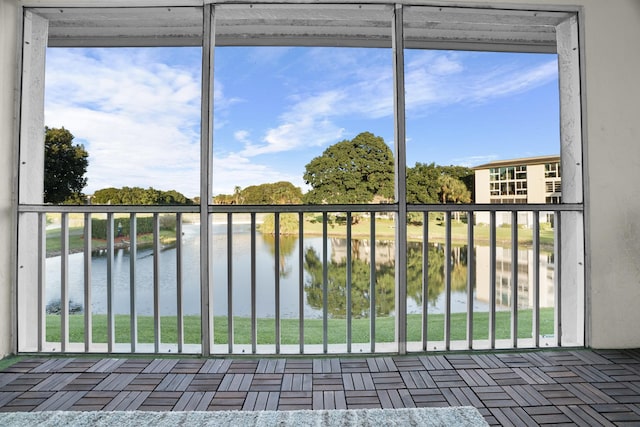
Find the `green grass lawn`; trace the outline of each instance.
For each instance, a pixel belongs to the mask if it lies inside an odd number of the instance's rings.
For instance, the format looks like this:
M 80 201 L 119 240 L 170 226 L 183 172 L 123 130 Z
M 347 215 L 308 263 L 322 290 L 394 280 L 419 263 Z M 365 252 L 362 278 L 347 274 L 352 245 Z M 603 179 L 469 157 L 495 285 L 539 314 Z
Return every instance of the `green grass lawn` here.
M 376 239 L 395 239 L 395 221 L 388 219 L 377 219 L 376 220 Z M 429 242 L 444 242 L 446 227 L 442 221 L 431 219 L 429 223 Z M 452 240 L 456 242 L 467 242 L 467 223 L 452 220 L 451 225 Z M 354 238 L 370 236 L 370 218 L 366 216 L 357 224 L 352 225 L 352 234 Z M 475 225 L 474 230 L 475 243 L 489 243 L 490 228 L 486 225 Z M 304 225 L 305 234 L 322 235 L 321 215 L 314 221 L 306 221 Z M 496 240 L 498 244 L 511 244 L 511 227 L 496 227 Z M 409 241 L 422 241 L 423 226 L 410 224 L 407 228 L 407 233 Z M 518 230 L 518 242 L 523 245 L 532 245 L 532 229 L 522 228 Z M 540 241 L 541 245 L 553 246 L 554 238 L 554 233 L 552 229 L 540 230 Z M 329 224 L 328 229 L 329 236 L 346 236 L 346 225 L 340 224 Z
M 323 334 L 323 323 L 321 319 L 305 319 L 304 324 L 305 344 L 322 344 Z M 393 342 L 395 333 L 394 317 L 382 317 L 376 319 L 376 342 Z M 299 325 L 297 319 L 281 319 L 281 344 L 299 344 Z M 188 344 L 200 344 L 200 316 L 184 316 L 184 341 Z M 273 344 L 275 340 L 275 321 L 271 319 L 257 319 L 257 344 Z M 346 319 L 328 319 L 328 344 L 346 343 Z M 239 344 L 251 344 L 251 324 L 249 318 L 239 317 L 234 319 L 234 343 Z M 352 319 L 352 343 L 366 343 L 370 341 L 369 319 Z M 153 317 L 149 316 L 138 316 L 138 343 L 154 343 Z M 177 339 L 177 325 L 175 316 L 161 317 L 161 341 L 165 343 L 175 343 Z M 130 343 L 130 318 L 126 315 L 116 315 L 115 320 L 116 343 Z M 451 340 L 466 340 L 466 313 L 454 313 L 451 317 Z M 443 341 L 444 316 L 440 314 L 429 315 L 428 336 L 429 341 Z M 84 315 L 69 315 L 70 342 L 84 342 Z M 532 330 L 532 309 L 518 311 L 518 338 L 530 338 Z M 107 335 L 107 315 L 93 315 L 93 343 L 105 343 Z M 510 339 L 510 312 L 500 311 L 496 313 L 496 339 Z M 474 339 L 488 339 L 488 312 L 477 312 L 473 318 Z M 540 335 L 550 335 L 554 333 L 553 308 L 540 309 Z M 421 341 L 421 315 L 408 315 L 407 330 L 408 341 Z M 227 317 L 214 317 L 214 344 L 227 344 Z M 60 315 L 47 315 L 47 341 L 53 342 L 60 341 Z

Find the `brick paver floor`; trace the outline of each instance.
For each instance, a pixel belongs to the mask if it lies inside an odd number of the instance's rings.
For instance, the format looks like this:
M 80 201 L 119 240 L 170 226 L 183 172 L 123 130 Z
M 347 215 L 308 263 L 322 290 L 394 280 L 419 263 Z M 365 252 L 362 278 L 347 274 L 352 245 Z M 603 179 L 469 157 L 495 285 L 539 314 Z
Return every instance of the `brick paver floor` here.
M 0 411 L 87 410 L 142 410 L 165 411 L 214 410 L 268 410 L 431 407 L 470 405 L 478 408 L 490 425 L 529 425 L 640 425 L 640 350 L 552 350 L 548 351 L 411 355 L 407 356 L 336 357 L 246 358 L 187 358 L 169 359 L 54 357 L 24 359 L 0 372 Z

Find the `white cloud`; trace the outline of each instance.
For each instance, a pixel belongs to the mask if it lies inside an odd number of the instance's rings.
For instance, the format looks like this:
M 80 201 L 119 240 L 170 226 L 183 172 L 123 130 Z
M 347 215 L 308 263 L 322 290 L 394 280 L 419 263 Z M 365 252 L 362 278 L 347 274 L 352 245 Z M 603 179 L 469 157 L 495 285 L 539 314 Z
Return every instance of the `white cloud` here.
M 275 170 L 269 166 L 258 164 L 247 158 L 236 153 L 232 153 L 225 156 L 214 156 L 213 194 L 232 194 L 235 187 L 239 186 L 242 188 L 259 183 L 265 183 L 283 181 L 288 181 L 299 187 L 303 187 L 304 183 L 301 176 L 297 175 L 293 175 L 283 171 Z
M 294 48 L 290 47 L 276 46 L 260 46 L 262 47 L 250 48 L 248 49 L 250 61 L 254 63 L 261 64 L 270 64 L 279 63 L 285 55 Z
M 479 101 L 518 94 L 554 80 L 557 76 L 558 70 L 556 61 L 550 61 L 529 69 L 522 69 L 498 71 L 483 78 L 474 80 L 471 86 L 474 101 Z
M 333 90 L 298 100 L 284 113 L 280 117 L 282 124 L 274 128 L 268 129 L 261 144 L 247 143 L 241 155 L 251 157 L 262 154 L 275 153 L 297 149 L 304 147 L 322 146 L 335 141 L 343 136 L 344 130 L 337 126 L 330 120 L 339 110 L 339 106 L 346 95 L 339 91 Z
M 321 78 L 304 77 L 305 69 L 295 76 L 302 81 L 308 81 L 309 88 L 297 86 L 295 95 L 290 97 L 291 103 L 279 117 L 279 124 L 267 130 L 260 142 L 236 138 L 245 144 L 241 154 L 248 157 L 297 150 L 307 147 L 322 146 L 335 142 L 347 134 L 347 130 L 338 124 L 343 117 L 373 119 L 388 118 L 393 116 L 393 77 L 391 65 L 383 60 L 384 52 L 369 55 L 364 51 L 311 49 L 305 58 L 313 77 L 319 74 Z M 468 57 L 458 52 L 422 51 L 407 62 L 405 74 L 406 108 L 408 113 L 420 114 L 432 108 L 458 104 L 476 104 L 522 92 L 553 80 L 557 75 L 556 62 L 552 60 L 536 67 L 516 66 L 501 69 L 481 68 L 464 64 Z
M 234 133 L 234 137 L 237 141 L 245 144 L 249 144 L 250 142 L 249 137 L 250 133 L 248 131 L 244 130 L 239 130 Z
M 379 60 L 369 52 L 346 49 L 342 50 L 311 49 L 307 51 L 303 61 L 311 74 L 305 77 L 306 70 L 301 71 L 302 75 L 295 74 L 297 79 L 302 76 L 303 86 L 296 84 L 295 94 L 289 96 L 290 104 L 279 117 L 279 124 L 266 130 L 260 143 L 247 143 L 241 154 L 249 157 L 328 145 L 345 137 L 348 131 L 337 123 L 342 118 L 364 118 L 373 119 L 393 116 L 393 101 L 392 70 L 387 64 L 381 66 Z
M 462 56 L 443 53 L 425 52 L 407 64 L 405 75 L 406 89 L 406 105 L 409 112 L 419 113 L 434 107 L 439 107 L 457 104 L 479 104 L 493 100 L 519 94 L 553 81 L 557 78 L 557 63 L 554 59 L 535 66 L 513 64 L 489 69 L 464 65 Z
M 461 62 L 459 62 L 455 56 L 451 55 L 440 55 L 435 57 L 433 63 L 429 65 L 429 70 L 431 74 L 438 75 L 442 76 L 461 72 L 464 68 Z
M 496 154 L 487 154 L 489 155 L 475 156 L 471 156 L 460 158 L 452 159 L 450 164 L 468 167 L 472 167 L 491 162 L 499 159 L 501 157 Z
M 225 95 L 224 86 L 218 79 L 214 79 L 214 121 L 214 129 L 218 130 L 224 127 L 228 124 L 229 108 L 244 101 L 241 98 L 233 97 L 228 97 Z
M 47 61 L 45 122 L 48 127 L 65 127 L 73 133 L 77 142 L 84 143 L 89 153 L 88 182 L 87 193 L 109 186 L 143 186 L 166 190 L 175 189 L 190 197 L 199 193 L 199 167 L 200 75 L 187 68 L 155 62 L 149 50 L 112 49 L 85 50 L 81 49 L 49 49 Z

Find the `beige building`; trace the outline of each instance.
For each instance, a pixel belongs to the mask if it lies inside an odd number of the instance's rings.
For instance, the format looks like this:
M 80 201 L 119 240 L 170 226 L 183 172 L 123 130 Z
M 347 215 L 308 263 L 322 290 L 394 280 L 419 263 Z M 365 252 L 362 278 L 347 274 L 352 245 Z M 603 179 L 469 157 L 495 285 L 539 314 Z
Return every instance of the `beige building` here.
M 475 203 L 482 204 L 556 204 L 561 203 L 561 166 L 560 155 L 534 157 L 495 161 L 475 167 Z M 518 224 L 527 226 L 531 226 L 532 214 L 527 212 L 520 212 L 518 216 Z M 511 217 L 509 213 L 497 213 L 496 218 L 497 225 L 511 223 Z M 489 212 L 477 212 L 476 223 L 489 223 Z M 551 221 L 551 217 L 541 217 L 542 220 Z

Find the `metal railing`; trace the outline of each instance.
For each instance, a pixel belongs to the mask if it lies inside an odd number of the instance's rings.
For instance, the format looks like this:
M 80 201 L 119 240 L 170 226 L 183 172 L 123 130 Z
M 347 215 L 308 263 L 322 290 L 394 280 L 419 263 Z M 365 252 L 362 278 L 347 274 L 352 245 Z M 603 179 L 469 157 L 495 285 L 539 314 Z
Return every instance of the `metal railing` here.
M 20 206 L 19 269 L 35 270 L 36 274 L 18 275 L 18 323 L 23 323 L 20 351 L 105 353 L 292 354 L 397 352 L 399 348 L 416 351 L 564 346 L 562 339 L 565 322 L 562 275 L 562 255 L 564 215 L 581 218 L 583 205 L 407 205 L 409 219 L 398 220 L 396 204 L 383 205 L 208 206 L 208 224 L 199 224 L 200 206 Z M 209 259 L 188 259 L 197 265 L 208 264 L 219 271 L 213 280 L 201 273 L 187 276 L 184 234 L 189 227 L 207 227 L 209 240 L 202 243 L 199 230 L 194 244 L 208 246 Z M 150 291 L 141 292 L 141 256 L 152 257 Z M 71 305 L 70 277 L 82 283 L 82 311 L 78 314 Z M 152 227 L 150 242 L 141 246 L 137 224 L 142 217 L 151 217 Z M 92 224 L 99 218 L 106 221 L 106 239 L 97 247 L 92 242 Z M 273 227 L 267 250 L 260 236 L 260 218 L 272 214 Z M 389 230 L 395 231 L 403 226 L 409 237 L 407 247 L 398 248 Z M 411 274 L 406 283 L 388 283 L 395 268 L 406 268 Z M 413 289 L 409 298 L 390 304 L 390 292 L 397 293 L 400 286 Z M 104 307 L 97 303 L 96 276 L 106 286 Z M 554 279 L 544 290 L 554 296 L 541 301 L 541 282 L 549 275 Z M 395 261 L 400 250 L 411 254 L 407 266 L 397 266 Z M 542 247 L 553 262 L 544 275 L 541 271 Z M 104 271 L 95 271 L 96 249 L 106 258 Z M 50 241 L 59 241 L 59 256 L 47 259 Z M 59 230 L 47 230 L 47 218 L 60 218 Z M 128 217 L 129 231 L 124 236 L 115 223 Z M 172 231 L 162 230 L 161 218 L 172 218 Z M 82 257 L 82 267 L 69 263 L 73 251 Z M 394 325 L 391 320 L 402 311 L 407 324 Z M 206 287 L 209 303 L 200 305 L 201 287 Z M 50 294 L 60 294 L 59 306 L 51 308 Z M 128 252 L 129 262 L 115 260 L 120 251 Z M 174 237 L 168 249 L 161 243 L 168 233 Z M 46 270 L 56 264 L 54 285 Z M 172 276 L 170 294 L 164 284 L 167 274 Z M 191 292 L 198 296 L 197 304 L 185 296 Z M 139 308 L 152 300 L 150 313 Z M 242 237 L 236 233 L 239 225 L 245 228 Z M 398 336 L 406 336 L 406 342 L 398 343 Z M 160 254 L 170 250 L 170 260 Z M 215 243 L 212 238 L 214 226 L 217 231 Z M 534 260 L 520 267 L 523 259 Z M 70 218 L 81 225 L 70 226 Z M 126 291 L 127 298 L 115 299 Z M 437 297 L 430 297 L 439 285 Z M 526 225 L 518 222 L 525 215 Z M 283 231 L 291 236 L 286 242 Z

